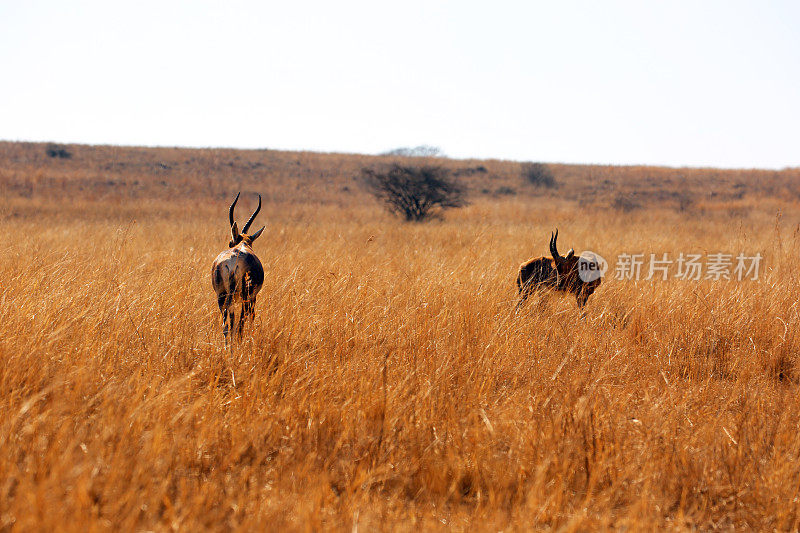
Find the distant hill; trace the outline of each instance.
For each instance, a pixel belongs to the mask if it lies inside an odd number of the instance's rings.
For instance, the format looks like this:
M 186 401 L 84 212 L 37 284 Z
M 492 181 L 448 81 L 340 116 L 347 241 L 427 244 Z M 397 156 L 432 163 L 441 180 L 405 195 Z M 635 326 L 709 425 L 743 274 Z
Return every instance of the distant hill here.
M 347 202 L 364 194 L 359 183 L 360 168 L 399 160 L 444 166 L 465 183 L 473 200 L 511 196 L 552 197 L 584 207 L 592 206 L 628 210 L 644 207 L 684 210 L 697 205 L 734 204 L 766 197 L 795 203 L 800 197 L 800 169 L 770 170 L 733 170 L 636 166 L 549 164 L 557 185 L 553 188 L 537 188 L 522 178 L 522 162 L 494 160 L 462 160 L 439 157 L 426 158 L 397 156 L 261 150 L 125 147 L 19 142 L 0 142 L 0 190 L 6 198 L 39 196 L 57 199 L 79 198 L 83 200 L 180 198 L 187 199 L 227 199 L 232 189 L 260 191 L 272 202 L 307 203 Z

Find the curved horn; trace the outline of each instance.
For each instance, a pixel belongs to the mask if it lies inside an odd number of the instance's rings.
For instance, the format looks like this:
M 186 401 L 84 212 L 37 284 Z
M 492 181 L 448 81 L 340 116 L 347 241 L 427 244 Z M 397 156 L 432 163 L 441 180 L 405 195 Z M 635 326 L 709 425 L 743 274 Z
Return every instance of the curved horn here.
M 261 226 L 263 227 L 257 231 L 252 235 L 251 236 L 251 242 L 256 240 L 261 234 L 265 228 L 265 226 Z
M 239 192 L 231 205 L 229 209 L 229 216 L 230 226 L 232 227 L 234 224 L 234 209 L 240 195 L 240 192 Z
M 256 216 L 259 212 L 261 208 L 261 196 L 259 193 L 258 198 L 258 205 L 256 209 L 250 217 L 244 226 L 242 230 L 242 233 L 246 233 L 254 220 Z
M 562 259 L 557 249 L 557 243 L 558 231 L 556 228 L 555 234 L 551 233 L 550 247 L 550 251 L 553 258 L 554 259 L 559 262 Z

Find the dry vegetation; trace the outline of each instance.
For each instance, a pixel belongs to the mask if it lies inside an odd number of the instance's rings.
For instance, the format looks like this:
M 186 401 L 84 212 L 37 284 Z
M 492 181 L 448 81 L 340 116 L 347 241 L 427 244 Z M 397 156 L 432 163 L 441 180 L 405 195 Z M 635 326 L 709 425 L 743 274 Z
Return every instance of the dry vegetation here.
M 0 362 L 0 529 L 287 529 L 475 529 L 720 528 L 797 529 L 800 522 L 800 382 L 798 295 L 800 171 L 743 171 L 552 165 L 558 187 L 544 190 L 527 187 L 515 162 L 443 160 L 471 191 L 471 205 L 430 224 L 401 224 L 357 186 L 360 167 L 393 158 L 263 151 L 149 149 L 69 146 L 70 158 L 47 157 L 46 145 L 0 143 Z M 590 249 L 612 259 L 620 252 L 759 252 L 765 257 L 759 282 L 607 281 L 591 297 L 583 318 L 570 297 L 534 301 L 515 317 L 515 268 L 523 259 L 544 253 L 551 229 L 559 227 L 563 248 Z M 255 246 L 267 273 L 250 336 L 230 353 L 224 348 L 209 266 L 228 241 L 226 206 L 238 189 L 266 195 L 260 220 L 268 229 Z M 243 193 L 242 212 L 254 205 Z

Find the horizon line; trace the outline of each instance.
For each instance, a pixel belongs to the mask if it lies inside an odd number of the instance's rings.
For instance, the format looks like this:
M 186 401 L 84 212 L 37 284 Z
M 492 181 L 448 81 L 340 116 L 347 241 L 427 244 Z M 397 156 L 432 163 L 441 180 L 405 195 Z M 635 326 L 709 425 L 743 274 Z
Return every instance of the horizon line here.
M 408 156 L 379 153 L 302 148 L 280 148 L 213 145 L 204 146 L 173 144 L 131 144 L 107 142 L 99 143 L 20 139 L 13 140 L 0 138 L 0 143 L 23 144 L 50 144 L 92 147 L 141 148 L 164 149 L 211 150 L 267 151 L 309 153 L 328 155 L 352 155 L 372 157 L 387 157 L 429 159 L 446 159 L 456 161 L 491 161 L 521 163 L 540 163 L 554 165 L 574 166 L 623 167 L 641 167 L 683 169 L 713 169 L 735 171 L 774 171 L 779 172 L 800 169 L 800 164 L 777 167 L 693 165 L 689 164 L 629 163 L 583 162 L 548 161 L 539 159 L 524 159 L 493 157 L 465 157 L 451 156 L 444 152 L 440 155 L 434 156 Z M 412 146 L 398 146 L 387 150 L 403 148 L 414 148 L 418 146 L 430 146 L 442 150 L 441 146 L 427 144 Z

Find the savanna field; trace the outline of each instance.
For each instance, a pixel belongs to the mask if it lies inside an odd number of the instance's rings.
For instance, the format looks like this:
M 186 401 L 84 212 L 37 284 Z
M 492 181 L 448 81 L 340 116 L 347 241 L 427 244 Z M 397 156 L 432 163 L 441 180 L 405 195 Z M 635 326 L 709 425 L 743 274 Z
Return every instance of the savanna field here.
M 522 179 L 518 162 L 437 159 L 467 188 L 470 204 L 426 223 L 406 223 L 392 216 L 360 186 L 360 169 L 398 160 L 390 157 L 292 152 L 64 146 L 67 157 L 44 144 L 0 143 L 0 530 L 459 530 L 736 529 L 795 530 L 800 526 L 800 314 L 800 169 L 774 171 L 551 165 L 557 187 L 537 187 Z M 261 192 L 265 203 L 253 228 L 267 227 L 254 246 L 267 274 L 245 340 L 226 349 L 209 268 L 230 238 L 226 209 L 238 190 L 243 192 L 236 212 L 241 225 Z M 515 277 L 521 261 L 548 253 L 549 232 L 559 228 L 559 249 L 593 250 L 613 265 L 581 315 L 572 296 L 533 297 L 517 314 Z M 668 280 L 617 280 L 612 269 L 619 253 L 716 254 L 762 255 L 758 280 L 678 280 L 672 267 Z

